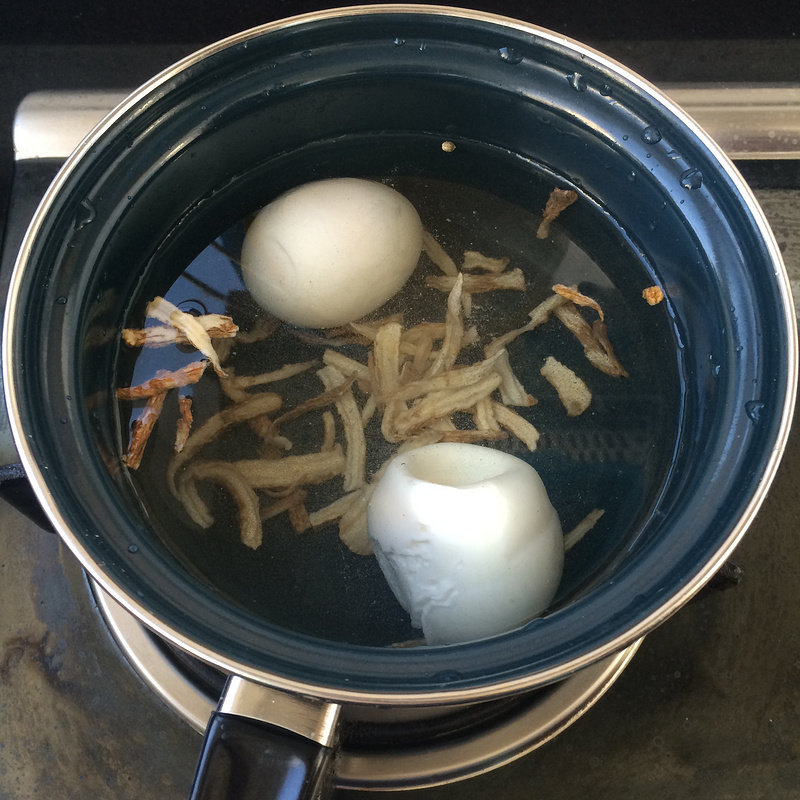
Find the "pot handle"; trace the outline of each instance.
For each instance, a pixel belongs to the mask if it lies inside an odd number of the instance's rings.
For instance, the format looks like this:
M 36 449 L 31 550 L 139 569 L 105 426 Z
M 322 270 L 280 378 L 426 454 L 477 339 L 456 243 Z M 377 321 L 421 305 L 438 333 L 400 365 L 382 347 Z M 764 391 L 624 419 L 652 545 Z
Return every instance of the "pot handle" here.
M 326 796 L 332 789 L 332 768 L 340 707 L 332 703 L 283 692 L 233 675 L 228 681 L 217 709 L 211 716 L 189 800 L 304 800 Z

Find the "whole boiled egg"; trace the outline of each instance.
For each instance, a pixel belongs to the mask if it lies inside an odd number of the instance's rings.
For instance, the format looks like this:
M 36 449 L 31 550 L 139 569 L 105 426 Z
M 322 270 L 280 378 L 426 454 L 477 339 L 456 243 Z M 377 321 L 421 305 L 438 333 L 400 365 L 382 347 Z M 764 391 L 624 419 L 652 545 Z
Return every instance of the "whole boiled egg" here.
M 259 211 L 248 228 L 241 253 L 242 274 L 248 291 L 265 310 L 285 321 L 302 327 L 327 328 L 351 322 L 378 308 L 401 289 L 417 265 L 422 248 L 422 226 L 416 209 L 405 197 L 390 187 L 374 181 L 354 178 L 337 178 L 308 183 L 288 191 Z
M 379 481 L 368 505 L 368 532 L 382 572 L 400 604 L 408 611 L 413 625 L 422 630 L 427 644 L 440 645 L 471 641 L 506 632 L 526 623 L 546 609 L 556 593 L 562 574 L 564 553 L 561 525 L 538 473 L 526 462 L 510 454 L 479 445 L 460 443 L 440 443 L 424 446 L 394 458 Z

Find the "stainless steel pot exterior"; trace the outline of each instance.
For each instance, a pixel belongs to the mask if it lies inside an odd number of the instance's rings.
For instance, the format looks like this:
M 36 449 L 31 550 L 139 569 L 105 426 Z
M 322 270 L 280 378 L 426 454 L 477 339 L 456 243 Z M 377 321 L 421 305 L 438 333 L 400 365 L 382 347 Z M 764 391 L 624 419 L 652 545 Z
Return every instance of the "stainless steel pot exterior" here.
M 39 208 L 20 254 L 9 299 L 3 359 L 5 385 L 17 446 L 39 498 L 65 541 L 100 585 L 157 632 L 211 664 L 259 682 L 343 702 L 420 705 L 485 699 L 550 683 L 633 642 L 678 609 L 709 579 L 742 537 L 765 495 L 785 445 L 796 386 L 796 330 L 788 283 L 776 244 L 754 199 L 737 172 L 708 137 L 669 100 L 636 75 L 588 48 L 532 26 L 472 11 L 435 7 L 375 6 L 312 14 L 245 32 L 182 61 L 134 93 L 104 120 L 68 161 Z M 253 617 L 219 598 L 154 540 L 119 463 L 118 427 L 109 401 L 118 355 L 117 335 L 132 298 L 164 283 L 166 273 L 188 260 L 207 235 L 251 210 L 267 174 L 271 191 L 346 167 L 361 174 L 415 159 L 422 139 L 438 146 L 443 137 L 520 166 L 536 161 L 575 184 L 620 224 L 650 263 L 671 304 L 686 392 L 674 470 L 649 521 L 610 579 L 564 609 L 502 637 L 447 648 L 393 649 L 354 647 L 292 634 Z M 489 167 L 472 178 L 485 185 L 491 178 Z

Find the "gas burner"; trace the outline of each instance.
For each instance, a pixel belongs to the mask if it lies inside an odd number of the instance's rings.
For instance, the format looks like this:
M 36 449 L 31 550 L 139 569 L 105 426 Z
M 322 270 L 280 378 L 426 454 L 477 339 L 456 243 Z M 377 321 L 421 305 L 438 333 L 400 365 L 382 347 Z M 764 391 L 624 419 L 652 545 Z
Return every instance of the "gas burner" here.
M 563 731 L 592 707 L 617 680 L 639 647 L 641 640 L 554 685 L 514 697 L 446 709 L 383 709 L 349 706 L 342 710 L 341 745 L 336 768 L 336 785 L 343 789 L 381 790 L 420 789 L 471 777 L 496 768 L 528 754 Z M 98 608 L 110 632 L 136 673 L 158 696 L 190 726 L 202 734 L 229 676 L 181 651 L 152 633 L 93 580 L 91 584 Z

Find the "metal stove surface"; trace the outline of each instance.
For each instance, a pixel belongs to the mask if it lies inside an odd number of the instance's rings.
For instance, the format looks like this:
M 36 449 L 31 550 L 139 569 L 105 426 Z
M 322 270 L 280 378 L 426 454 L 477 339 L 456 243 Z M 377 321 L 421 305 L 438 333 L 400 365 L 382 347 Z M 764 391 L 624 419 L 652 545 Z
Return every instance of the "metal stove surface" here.
M 501 769 L 452 785 L 409 792 L 405 796 L 425 800 L 498 796 L 509 798 L 686 798 L 792 798 L 800 796 L 800 595 L 800 540 L 794 535 L 800 504 L 796 480 L 800 466 L 800 432 L 797 425 L 770 496 L 733 560 L 743 570 L 740 582 L 727 592 L 708 588 L 686 608 L 646 638 L 639 651 L 610 690 L 589 713 L 543 747 Z M 56 539 L 3 502 L 0 506 L 0 576 L 4 588 L 0 620 L 0 798 L 166 798 L 186 796 L 200 746 L 200 735 L 152 692 L 129 665 L 104 626 L 83 572 Z M 762 169 L 743 163 L 776 234 L 795 286 L 800 288 L 800 193 L 794 152 L 769 153 L 776 137 L 764 128 L 749 152 L 761 151 L 768 166 Z M 56 162 L 27 157 L 15 165 L 13 208 L 6 234 L 6 262 L 17 231 L 52 175 Z M 338 790 L 337 799 L 378 797 L 379 793 Z M 683 102 L 700 101 L 696 86 L 683 86 Z M 799 150 L 789 127 L 787 146 Z M 741 135 L 728 146 L 743 146 Z

